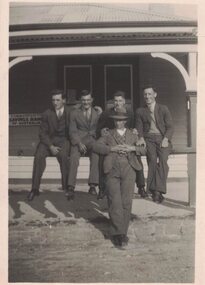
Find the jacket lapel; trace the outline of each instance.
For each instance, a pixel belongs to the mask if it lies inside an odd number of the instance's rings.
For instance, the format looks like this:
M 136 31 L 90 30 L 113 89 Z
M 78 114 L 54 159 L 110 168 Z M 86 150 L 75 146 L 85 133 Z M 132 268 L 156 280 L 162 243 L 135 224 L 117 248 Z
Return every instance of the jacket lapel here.
M 159 121 L 160 123 L 159 112 L 159 106 L 156 102 L 155 107 L 154 113 L 155 117 L 156 123 L 157 128 L 161 131 L 160 129 L 160 125 Z
M 132 134 L 130 130 L 128 129 L 127 128 L 125 136 L 125 140 L 126 144 L 132 144 Z
M 116 143 L 116 144 L 120 144 L 119 143 L 117 136 L 117 132 L 116 129 L 114 129 L 110 131 L 110 134 L 112 138 L 113 138 Z
M 151 122 L 152 118 L 151 120 L 151 115 L 148 107 L 146 105 L 144 109 L 145 111 L 145 115 L 149 122 Z
M 57 116 L 55 110 L 56 109 L 51 109 L 51 116 L 50 117 L 51 123 L 55 131 L 57 128 Z
M 84 112 L 82 108 L 79 109 L 79 115 L 78 113 L 79 118 L 82 123 L 83 124 L 88 128 L 89 125 L 87 120 L 84 114 Z

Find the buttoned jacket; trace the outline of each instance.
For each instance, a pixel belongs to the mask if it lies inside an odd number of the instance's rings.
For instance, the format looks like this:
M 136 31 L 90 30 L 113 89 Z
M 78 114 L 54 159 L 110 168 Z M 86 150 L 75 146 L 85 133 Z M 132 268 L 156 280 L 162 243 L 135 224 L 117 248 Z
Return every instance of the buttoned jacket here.
M 99 117 L 99 115 L 93 107 L 91 110 L 91 117 L 89 121 L 86 119 L 83 111 L 82 108 L 77 108 L 79 109 L 72 110 L 70 114 L 70 119 L 69 134 L 70 140 L 72 145 L 76 145 L 80 143 L 83 138 L 85 139 L 86 136 L 96 138 L 96 130 Z
M 55 109 L 53 108 L 49 108 L 51 109 L 47 109 L 43 114 L 42 112 L 41 126 L 40 124 L 39 136 L 40 142 L 48 146 L 49 148 L 52 144 L 52 141 L 55 135 L 56 135 L 56 131 L 58 130 L 58 120 Z M 64 106 L 65 126 L 65 135 L 68 140 L 69 137 L 69 121 L 70 111 L 68 107 L 66 106 Z
M 116 129 L 112 129 L 114 130 L 109 130 L 109 131 L 108 135 L 99 138 L 93 146 L 93 151 L 99 154 L 104 155 L 105 155 L 103 169 L 104 167 L 104 174 L 109 173 L 114 166 L 116 162 L 116 160 L 119 155 L 118 153 L 114 152 L 111 151 L 111 147 L 119 144 L 117 136 L 117 132 Z M 133 146 L 133 145 L 136 146 L 136 147 L 136 151 L 130 152 L 127 155 L 128 163 L 136 170 L 141 170 L 142 168 L 137 158 L 137 155 L 145 155 L 146 151 L 144 147 L 138 147 L 136 144 L 138 140 L 138 136 L 135 134 L 129 129 L 127 129 L 125 135 L 125 144 Z

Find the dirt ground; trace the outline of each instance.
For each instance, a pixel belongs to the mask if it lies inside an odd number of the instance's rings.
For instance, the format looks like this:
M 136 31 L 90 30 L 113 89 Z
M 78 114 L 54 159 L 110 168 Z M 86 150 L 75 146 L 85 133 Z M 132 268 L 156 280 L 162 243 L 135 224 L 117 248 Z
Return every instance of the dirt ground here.
M 109 229 L 109 224 L 106 199 L 99 201 L 86 193 L 83 187 L 76 194 L 74 202 L 68 202 L 63 193 L 58 190 L 53 192 L 46 185 L 40 196 L 30 203 L 26 201 L 27 188 L 16 187 L 10 187 L 9 196 L 9 282 L 47 282 L 84 283 L 101 282 L 152 283 L 156 282 L 169 283 L 190 283 L 194 281 L 194 263 L 195 217 L 194 210 L 187 207 L 181 202 L 167 198 L 162 205 L 158 205 L 149 200 L 144 200 L 135 196 L 133 203 L 132 217 L 128 234 L 130 240 L 128 246 L 123 250 L 116 249 L 111 242 L 108 235 Z M 173 189 L 176 186 L 172 184 Z
M 108 223 L 106 219 L 87 223 L 83 221 L 56 222 L 45 224 L 39 222 L 22 225 L 10 225 L 9 254 L 9 282 L 64 282 L 68 283 L 73 282 L 133 282 L 137 283 L 142 282 L 146 283 L 159 282 L 191 283 L 194 279 L 194 221 L 193 216 L 182 220 L 174 218 L 151 220 L 138 220 L 134 219 L 131 223 L 129 233 L 130 242 L 126 249 L 122 250 L 116 249 L 109 240 L 104 237 Z M 164 231 L 171 231 L 167 235 Z

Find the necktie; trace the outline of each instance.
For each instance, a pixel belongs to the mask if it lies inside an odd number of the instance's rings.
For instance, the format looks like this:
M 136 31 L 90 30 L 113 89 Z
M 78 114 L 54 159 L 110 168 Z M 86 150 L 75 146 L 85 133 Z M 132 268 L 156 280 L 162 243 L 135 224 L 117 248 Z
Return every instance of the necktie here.
M 60 110 L 59 109 L 58 115 L 58 119 L 60 119 L 62 115 L 62 111 Z
M 90 119 L 90 114 L 89 110 L 86 110 L 85 112 L 85 116 L 88 122 Z

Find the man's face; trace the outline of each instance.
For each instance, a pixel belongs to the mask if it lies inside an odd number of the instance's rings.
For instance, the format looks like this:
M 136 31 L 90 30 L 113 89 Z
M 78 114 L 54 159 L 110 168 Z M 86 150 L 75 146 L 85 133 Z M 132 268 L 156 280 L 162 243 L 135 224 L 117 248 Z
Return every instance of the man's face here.
M 84 96 L 81 97 L 81 101 L 83 109 L 88 110 L 92 105 L 93 99 L 89 93 L 88 95 Z
M 125 128 L 126 120 L 120 120 L 114 119 L 114 122 L 116 129 L 124 129 Z
M 155 99 L 157 95 L 156 91 L 155 93 L 154 90 L 151 88 L 148 88 L 144 89 L 144 90 L 143 94 L 145 102 L 147 105 L 151 104 L 155 102 Z
M 114 99 L 114 107 L 116 108 L 120 108 L 124 107 L 125 103 L 125 99 L 121 96 L 115 96 Z
M 55 110 L 59 110 L 60 109 L 64 106 L 65 102 L 65 99 L 62 98 L 62 94 L 56 94 L 52 96 L 52 103 L 55 109 Z

